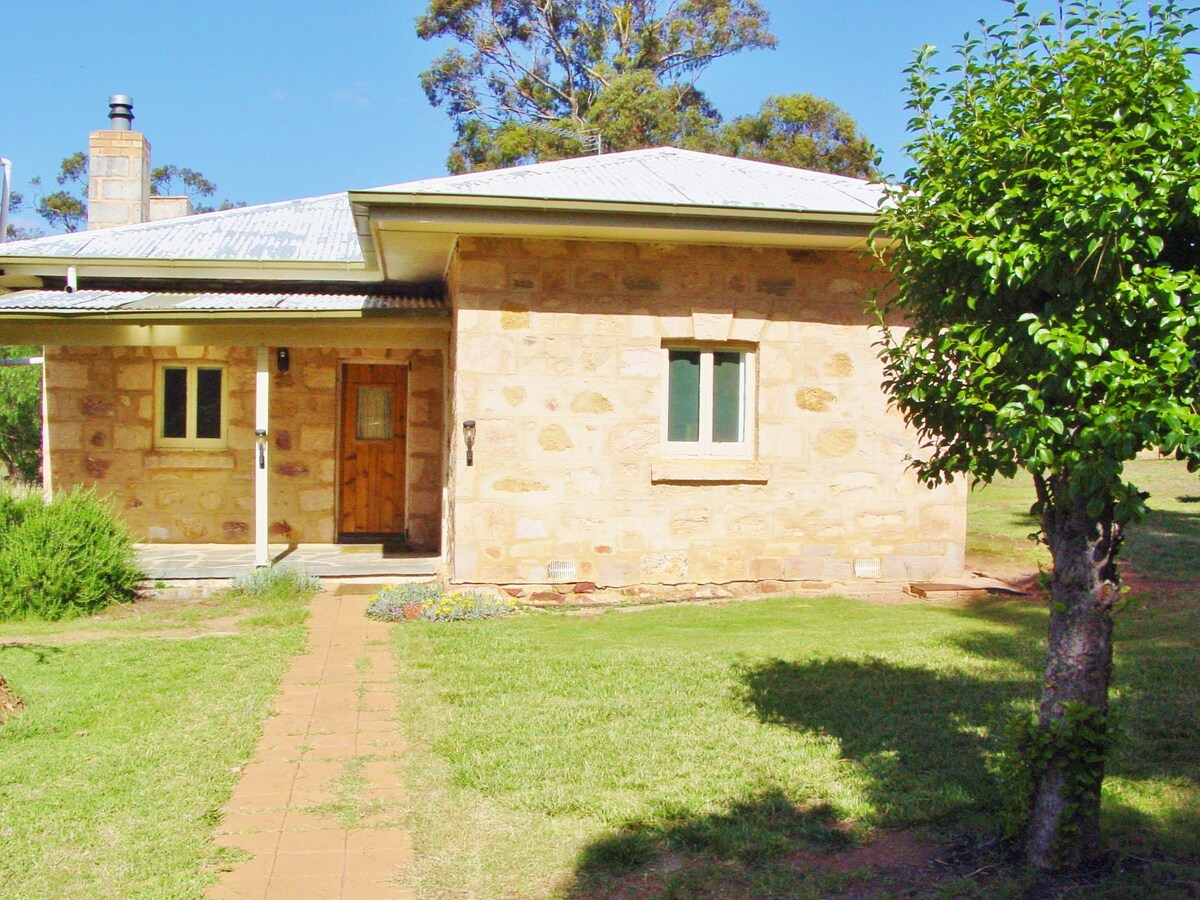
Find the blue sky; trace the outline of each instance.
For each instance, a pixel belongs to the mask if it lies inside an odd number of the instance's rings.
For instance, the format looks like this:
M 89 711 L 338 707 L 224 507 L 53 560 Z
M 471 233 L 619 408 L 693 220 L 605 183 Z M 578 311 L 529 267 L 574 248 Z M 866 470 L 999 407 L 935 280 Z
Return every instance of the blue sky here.
M 220 187 L 216 198 L 259 203 L 441 175 L 453 132 L 445 113 L 428 105 L 417 78 L 440 48 L 415 37 L 413 21 L 426 4 L 417 0 L 286 0 L 195 0 L 191 2 L 128 0 L 108 5 L 74 0 L 0 0 L 0 23 L 9 91 L 0 119 L 0 155 L 13 160 L 15 188 L 22 191 L 33 174 L 50 181 L 62 157 L 86 146 L 88 130 L 107 127 L 107 97 L 122 92 L 135 98 L 135 127 L 151 140 L 154 162 L 197 168 Z M 885 171 L 899 173 L 905 166 L 904 69 L 918 46 L 930 42 L 948 52 L 980 18 L 1003 19 L 1009 7 L 1000 0 L 764 0 L 779 42 L 776 50 L 745 53 L 716 62 L 697 83 L 727 118 L 753 111 L 768 94 L 808 91 L 832 99 L 848 111 L 882 151 Z

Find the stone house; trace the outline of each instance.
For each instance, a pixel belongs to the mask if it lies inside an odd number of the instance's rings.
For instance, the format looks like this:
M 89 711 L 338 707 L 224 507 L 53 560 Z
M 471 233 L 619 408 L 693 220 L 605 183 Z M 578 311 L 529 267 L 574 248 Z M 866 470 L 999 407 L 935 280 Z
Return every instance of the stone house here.
M 459 584 L 719 585 L 781 589 L 781 582 L 860 578 L 925 579 L 962 572 L 966 497 L 960 484 L 931 490 L 919 485 L 905 465 L 915 437 L 887 404 L 863 302 L 887 277 L 863 251 L 881 195 L 878 187 L 855 179 L 673 149 L 617 153 L 154 221 L 145 181 L 150 152 L 143 136 L 120 127 L 92 133 L 92 216 L 90 230 L 0 246 L 0 342 L 46 345 L 46 474 L 54 488 L 93 483 L 112 495 L 133 531 L 149 542 L 255 544 L 262 563 L 269 545 L 397 540 L 437 557 L 444 578 Z

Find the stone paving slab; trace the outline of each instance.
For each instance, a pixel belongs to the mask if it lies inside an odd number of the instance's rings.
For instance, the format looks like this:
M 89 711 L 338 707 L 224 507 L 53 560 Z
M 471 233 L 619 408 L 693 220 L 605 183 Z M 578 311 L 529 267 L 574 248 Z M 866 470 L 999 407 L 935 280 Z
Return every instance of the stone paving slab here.
M 205 894 L 211 900 L 329 898 L 333 900 L 384 900 L 414 897 L 400 882 L 413 854 L 411 838 L 400 825 L 404 739 L 396 731 L 395 662 L 389 639 L 391 626 L 369 620 L 363 614 L 366 596 L 324 593 L 312 600 L 307 651 L 293 659 L 252 760 L 245 765 L 216 832 L 215 843 L 248 854 L 246 861 L 233 865 Z

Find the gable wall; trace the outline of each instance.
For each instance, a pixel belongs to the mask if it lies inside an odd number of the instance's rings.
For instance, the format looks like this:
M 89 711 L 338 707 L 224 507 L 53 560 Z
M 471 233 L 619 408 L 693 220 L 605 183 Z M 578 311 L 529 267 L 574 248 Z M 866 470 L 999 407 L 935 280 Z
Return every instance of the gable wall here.
M 902 460 L 915 444 L 897 415 L 888 411 L 862 302 L 886 278 L 858 253 L 570 241 L 463 238 L 451 271 L 451 293 L 455 310 L 451 543 L 453 580 L 478 583 L 546 583 L 549 560 L 575 562 L 578 579 L 603 586 L 850 579 L 855 559 L 879 559 L 884 577 L 921 579 L 961 573 L 966 501 L 961 484 L 932 490 L 918 485 Z M 751 463 L 682 464 L 660 449 L 664 342 L 697 337 L 751 342 L 757 347 L 756 454 Z M 460 423 L 469 418 L 478 422 L 474 467 L 465 467 Z

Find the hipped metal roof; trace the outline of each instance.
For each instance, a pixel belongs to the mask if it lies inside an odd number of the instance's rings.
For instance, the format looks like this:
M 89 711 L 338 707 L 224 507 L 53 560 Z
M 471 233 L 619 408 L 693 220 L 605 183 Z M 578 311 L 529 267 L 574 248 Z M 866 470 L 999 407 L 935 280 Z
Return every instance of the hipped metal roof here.
M 253 312 L 352 314 L 403 316 L 444 316 L 450 313 L 445 298 L 398 295 L 289 293 L 182 293 L 88 290 L 71 292 L 48 290 L 27 290 L 0 296 L 0 313 L 20 313 L 64 315 L 135 314 L 142 316 L 159 313 L 197 314 L 234 311 Z
M 362 263 L 363 259 L 346 194 L 333 194 L 311 198 L 266 204 L 139 224 L 65 234 L 0 244 L 0 257 L 33 258 L 37 257 L 95 259 L 265 261 L 291 262 Z
M 416 181 L 368 189 L 357 194 L 398 194 L 536 199 L 718 208 L 734 210 L 769 210 L 841 214 L 876 214 L 883 197 L 883 186 L 853 178 L 797 168 L 673 148 L 654 148 Z
M 705 230 L 717 233 L 731 217 L 759 220 L 766 214 L 781 226 L 803 234 L 805 222 L 851 218 L 869 223 L 883 200 L 883 187 L 857 179 L 771 164 L 666 147 L 578 158 L 507 169 L 415 181 L 388 186 L 99 230 L 0 244 L 0 264 L 36 266 L 56 260 L 189 265 L 207 263 L 228 267 L 243 264 L 373 270 L 378 257 L 371 233 L 361 220 L 390 205 L 454 207 L 465 223 L 489 210 L 525 208 L 537 200 L 543 210 L 574 209 L 584 216 L 603 214 L 600 208 L 619 209 L 625 216 L 673 209 L 712 223 Z M 425 227 L 419 218 L 403 226 L 412 233 Z M 357 229 L 351 206 L 362 208 Z

